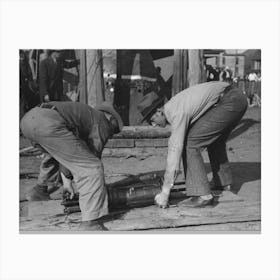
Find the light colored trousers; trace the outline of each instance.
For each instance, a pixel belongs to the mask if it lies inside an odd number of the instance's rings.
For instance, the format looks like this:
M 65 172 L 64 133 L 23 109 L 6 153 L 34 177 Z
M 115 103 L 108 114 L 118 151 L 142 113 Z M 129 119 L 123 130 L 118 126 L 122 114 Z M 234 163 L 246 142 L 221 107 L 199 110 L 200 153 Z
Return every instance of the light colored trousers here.
M 53 158 L 71 171 L 79 194 L 79 202 L 82 214 L 82 221 L 94 220 L 108 214 L 108 198 L 104 180 L 104 169 L 101 160 L 95 156 L 91 150 L 87 146 L 86 142 L 76 136 L 68 129 L 64 120 L 57 111 L 50 109 L 35 107 L 24 116 L 21 122 L 21 128 L 24 135 L 32 141 L 37 143 L 50 154 Z

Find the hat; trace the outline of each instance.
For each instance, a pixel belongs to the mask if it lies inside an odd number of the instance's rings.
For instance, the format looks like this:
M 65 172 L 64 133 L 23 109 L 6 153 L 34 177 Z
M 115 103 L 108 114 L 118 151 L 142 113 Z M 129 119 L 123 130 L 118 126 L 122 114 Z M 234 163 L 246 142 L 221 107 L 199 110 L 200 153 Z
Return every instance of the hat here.
M 141 113 L 143 115 L 143 119 L 140 121 L 143 122 L 151 117 L 156 111 L 159 108 L 164 105 L 165 96 L 161 96 L 159 97 L 153 101 L 151 105 L 142 110 Z
M 119 114 L 117 112 L 113 107 L 113 106 L 110 102 L 106 101 L 102 103 L 102 104 L 95 107 L 96 110 L 108 113 L 112 115 L 117 121 L 118 122 L 119 130 L 121 131 L 123 127 L 123 123 L 121 118 Z

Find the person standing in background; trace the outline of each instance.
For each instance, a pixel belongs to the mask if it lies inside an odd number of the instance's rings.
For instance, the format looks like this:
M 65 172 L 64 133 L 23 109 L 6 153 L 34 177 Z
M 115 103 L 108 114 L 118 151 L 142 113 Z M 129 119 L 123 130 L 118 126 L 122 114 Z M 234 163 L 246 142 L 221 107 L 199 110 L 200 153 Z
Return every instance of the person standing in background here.
M 248 77 L 249 84 L 248 85 L 248 94 L 249 104 L 250 106 L 253 102 L 254 95 L 256 92 L 256 83 L 258 79 L 257 74 L 255 72 L 251 72 Z
M 27 55 L 28 55 L 26 50 L 20 50 L 19 57 L 19 64 L 20 84 L 20 119 L 21 119 L 28 109 L 28 100 L 30 95 L 29 82 L 32 81 L 32 75 L 31 70 L 28 63 Z
M 38 82 L 39 70 L 39 65 L 42 60 L 48 57 L 48 50 L 46 49 L 31 49 L 29 53 L 29 65 L 31 70 L 32 76 L 34 82 Z
M 58 101 L 62 101 L 63 93 L 63 68 L 73 68 L 79 64 L 79 60 L 71 61 L 65 61 L 63 58 L 62 50 L 49 50 L 49 56 L 40 62 L 39 71 L 39 89 L 41 102 Z

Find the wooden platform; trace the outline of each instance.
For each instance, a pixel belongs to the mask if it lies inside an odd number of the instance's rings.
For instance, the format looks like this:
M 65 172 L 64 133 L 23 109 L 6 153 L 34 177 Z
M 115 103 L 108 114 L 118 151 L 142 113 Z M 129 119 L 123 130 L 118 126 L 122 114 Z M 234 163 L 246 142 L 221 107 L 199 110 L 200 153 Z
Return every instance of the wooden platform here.
M 219 198 L 219 202 L 215 207 L 199 209 L 188 208 L 181 205 L 182 201 L 175 204 L 171 202 L 171 207 L 167 209 L 162 209 L 153 205 L 147 207 L 130 209 L 112 213 L 106 220 L 104 224 L 111 231 L 134 231 L 172 229 L 175 231 L 183 227 L 191 227 L 195 230 L 194 226 L 209 225 L 218 225 L 222 224 L 261 221 L 260 201 L 246 201 L 235 195 L 230 192 L 223 192 Z M 77 231 L 81 218 L 80 213 L 74 213 L 67 216 L 63 214 L 62 207 L 59 200 L 49 200 L 51 201 L 26 203 L 22 207 L 26 208 L 25 214 L 20 219 L 20 232 L 36 232 L 57 231 L 62 232 Z M 260 227 L 258 227 L 257 232 L 260 232 Z

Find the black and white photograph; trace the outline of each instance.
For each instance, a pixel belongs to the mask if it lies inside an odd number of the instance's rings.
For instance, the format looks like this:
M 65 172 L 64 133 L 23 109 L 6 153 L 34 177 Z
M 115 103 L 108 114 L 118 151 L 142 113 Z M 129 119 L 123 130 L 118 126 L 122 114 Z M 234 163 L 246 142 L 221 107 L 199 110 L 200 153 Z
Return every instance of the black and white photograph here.
M 261 232 L 261 152 L 261 49 L 255 49 L 51 49 L 20 49 L 19 54 L 20 80 L 20 232 L 73 231 L 124 231 L 131 232 L 140 231 L 248 231 Z
M 280 109 L 280 2 L 276 0 L 128 0 L 37 0 L 0 0 L 0 130 L 0 280 L 77 280 L 153 280 L 220 280 L 229 279 L 280 280 L 280 176 Z

